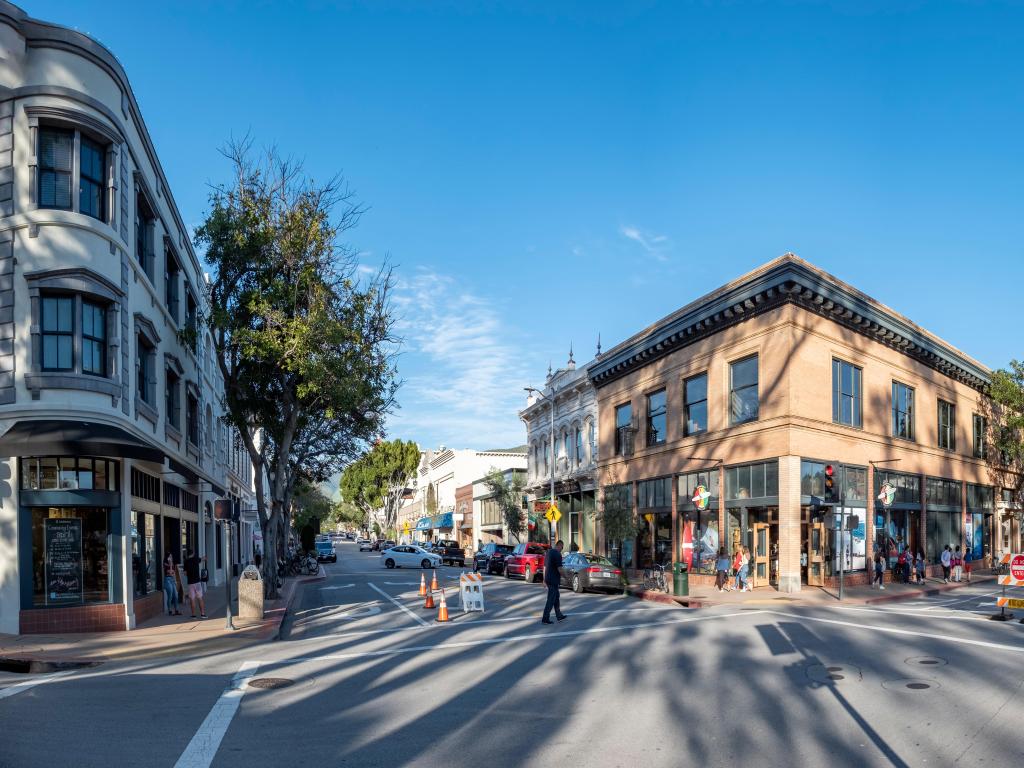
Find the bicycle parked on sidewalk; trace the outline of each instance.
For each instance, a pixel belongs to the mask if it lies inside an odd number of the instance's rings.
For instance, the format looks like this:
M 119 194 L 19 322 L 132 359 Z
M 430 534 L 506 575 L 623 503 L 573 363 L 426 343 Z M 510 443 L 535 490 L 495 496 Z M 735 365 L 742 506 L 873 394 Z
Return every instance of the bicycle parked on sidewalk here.
M 665 592 L 669 591 L 666 578 L 666 574 L 664 566 L 656 564 L 652 567 L 644 570 L 643 575 L 643 586 L 644 590 L 655 590 Z

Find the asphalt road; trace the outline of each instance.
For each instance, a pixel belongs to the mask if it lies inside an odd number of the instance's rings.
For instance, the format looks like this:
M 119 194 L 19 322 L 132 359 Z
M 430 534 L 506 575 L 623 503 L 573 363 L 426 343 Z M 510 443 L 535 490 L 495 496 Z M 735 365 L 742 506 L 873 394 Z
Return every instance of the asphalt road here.
M 307 585 L 286 625 L 285 639 L 231 653 L 204 654 L 201 646 L 188 658 L 100 666 L 53 678 L 8 675 L 0 679 L 0 766 L 278 766 L 299 763 L 306 766 L 628 766 L 1009 765 L 1020 758 L 1024 706 L 1024 624 L 991 622 L 996 590 L 989 582 L 942 596 L 886 606 L 800 607 L 771 592 L 741 607 L 686 610 L 616 596 L 561 594 L 568 620 L 549 627 L 539 623 L 544 587 L 490 576 L 485 582 L 486 612 L 463 614 L 456 596 L 459 568 L 438 570 L 453 621 L 438 625 L 417 594 L 421 570 L 384 570 L 377 554 L 359 553 L 347 542 L 325 581 Z M 257 688 L 260 680 L 283 680 L 285 687 Z

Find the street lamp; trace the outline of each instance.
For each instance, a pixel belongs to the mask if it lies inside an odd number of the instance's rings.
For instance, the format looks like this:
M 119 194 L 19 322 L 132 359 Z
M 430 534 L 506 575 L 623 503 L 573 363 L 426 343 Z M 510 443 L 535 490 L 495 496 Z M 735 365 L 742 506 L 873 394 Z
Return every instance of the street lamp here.
M 550 448 L 550 466 L 551 470 L 550 485 L 550 505 L 555 505 L 555 451 L 554 432 L 555 410 L 553 398 L 548 398 L 541 390 L 528 386 L 523 389 L 529 393 L 535 394 L 544 400 L 548 400 L 551 415 L 550 422 L 549 444 Z M 553 543 L 553 524 L 549 519 L 549 543 Z

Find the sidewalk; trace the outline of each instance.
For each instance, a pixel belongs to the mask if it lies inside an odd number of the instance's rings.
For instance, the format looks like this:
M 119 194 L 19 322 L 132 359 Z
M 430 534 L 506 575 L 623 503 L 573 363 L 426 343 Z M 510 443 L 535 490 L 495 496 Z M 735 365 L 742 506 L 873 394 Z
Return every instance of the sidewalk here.
M 838 589 L 802 586 L 798 593 L 781 593 L 774 587 L 759 588 L 750 592 L 718 592 L 714 586 L 697 585 L 691 586 L 689 596 L 677 597 L 660 592 L 644 591 L 640 585 L 631 583 L 628 592 L 640 599 L 692 608 L 708 608 L 721 605 L 799 605 L 830 606 L 838 604 Z M 941 579 L 928 578 L 923 585 L 892 583 L 886 583 L 884 591 L 865 586 L 845 587 L 842 603 L 869 605 L 911 600 L 945 593 L 967 586 L 967 582 L 944 584 Z M 997 578 L 994 574 L 980 574 L 974 573 L 972 584 L 992 582 Z
M 278 599 L 266 602 L 263 620 L 239 619 L 237 615 L 237 588 L 233 589 L 232 611 L 235 630 L 226 629 L 224 585 L 210 588 L 206 597 L 207 620 L 191 618 L 187 603 L 181 607 L 183 616 L 169 616 L 163 613 L 129 632 L 79 633 L 60 635 L 14 635 L 0 634 L 0 660 L 25 660 L 53 664 L 167 657 L 179 655 L 210 655 L 257 643 L 268 642 L 279 638 L 282 624 L 300 585 L 326 578 L 322 576 L 285 579 Z

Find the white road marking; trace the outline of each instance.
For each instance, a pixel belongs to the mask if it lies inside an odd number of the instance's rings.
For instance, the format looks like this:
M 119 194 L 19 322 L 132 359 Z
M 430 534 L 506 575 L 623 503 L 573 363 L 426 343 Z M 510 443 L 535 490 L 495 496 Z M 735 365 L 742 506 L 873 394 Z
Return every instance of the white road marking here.
M 355 586 L 354 583 L 349 583 L 349 584 L 330 586 L 319 587 L 320 591 L 335 590 L 343 589 L 348 588 Z
M 38 685 L 47 683 L 52 681 L 72 674 L 73 670 L 66 670 L 23 681 L 7 687 L 0 690 L 0 699 L 8 698 Z
M 773 610 L 766 610 L 765 613 L 792 619 L 838 625 L 892 634 L 907 635 L 919 639 L 925 638 L 955 643 L 1010 651 L 1024 654 L 1024 646 L 1019 646 L 976 640 L 948 635 L 943 635 L 924 632 L 917 630 L 909 630 L 815 617 L 790 614 Z
M 368 586 L 376 591 L 390 601 L 400 609 L 416 621 L 423 626 L 429 626 L 428 622 L 427 622 L 396 599 L 372 583 L 368 583 Z
M 346 654 L 336 654 L 314 657 L 300 657 L 262 662 L 268 665 L 280 665 L 305 662 L 342 660 L 395 655 L 508 643 L 515 643 L 533 640 L 551 640 L 582 635 L 595 634 L 656 627 L 742 616 L 751 616 L 770 612 L 758 610 L 736 613 L 695 616 L 679 619 L 605 627 L 598 627 L 576 630 L 542 632 L 529 635 L 507 636 L 466 641 L 448 642 L 410 647 L 359 652 Z
M 244 661 L 203 722 L 176 763 L 174 768 L 209 768 L 219 748 L 221 742 L 240 704 L 241 699 L 247 689 L 246 681 L 256 674 L 260 661 Z

